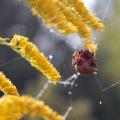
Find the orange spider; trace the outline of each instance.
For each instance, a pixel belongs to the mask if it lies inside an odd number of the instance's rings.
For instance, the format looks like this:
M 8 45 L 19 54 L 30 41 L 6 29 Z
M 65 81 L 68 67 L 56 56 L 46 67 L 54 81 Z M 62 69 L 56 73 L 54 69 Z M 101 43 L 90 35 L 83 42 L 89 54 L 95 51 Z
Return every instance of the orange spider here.
M 92 52 L 87 49 L 81 49 L 83 50 L 78 51 L 80 50 L 74 52 L 73 56 L 72 57 L 72 63 L 74 66 L 77 72 L 81 73 L 82 74 L 88 74 L 97 73 L 98 74 L 97 60 L 96 59 L 94 55 L 94 52 Z

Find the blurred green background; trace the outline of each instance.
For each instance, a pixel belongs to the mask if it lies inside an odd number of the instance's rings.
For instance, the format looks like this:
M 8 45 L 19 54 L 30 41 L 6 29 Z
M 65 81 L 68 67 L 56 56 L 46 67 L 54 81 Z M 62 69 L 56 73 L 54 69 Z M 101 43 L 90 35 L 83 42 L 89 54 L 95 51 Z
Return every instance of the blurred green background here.
M 41 100 L 44 100 L 46 104 L 50 105 L 52 107 L 61 114 L 65 115 L 64 114 L 68 107 L 72 105 L 73 109 L 67 119 L 68 120 L 120 120 L 120 86 L 119 84 L 110 89 L 102 94 L 102 93 L 97 82 L 99 79 L 104 89 L 105 88 L 119 81 L 120 81 L 120 32 L 120 0 L 113 1 L 107 14 L 104 21 L 105 26 L 105 30 L 101 32 L 99 31 L 95 33 L 96 41 L 98 44 L 97 58 L 100 72 L 100 76 L 91 75 L 79 76 L 75 83 L 74 87 L 68 86 L 66 87 L 62 85 L 53 86 L 55 85 L 50 85 L 41 98 Z M 48 29 L 45 27 L 41 20 L 31 14 L 29 6 L 26 3 L 15 0 L 0 0 L 0 33 L 1 37 L 12 37 L 16 33 L 24 35 L 30 38 L 30 40 L 36 44 L 39 48 L 42 51 L 47 55 L 45 56 L 53 55 L 52 63 L 55 65 L 62 75 L 62 79 L 65 80 L 69 77 L 76 72 L 71 64 L 71 57 L 76 48 L 79 49 L 82 47 L 82 42 L 80 38 L 76 35 L 70 36 L 63 36 L 58 33 Z M 14 83 L 18 89 L 21 94 L 28 94 L 35 97 L 43 87 L 47 81 L 45 77 L 32 67 L 31 67 L 27 61 L 21 58 L 17 60 L 13 59 L 21 57 L 7 47 L 3 46 L 0 46 L 0 70 L 4 72 Z M 108 4 L 109 0 L 103 0 L 99 1 L 95 0 L 96 3 L 92 7 L 92 11 L 98 15 L 102 19 L 105 13 L 105 9 L 107 4 Z M 25 117 L 24 120 L 38 120 L 38 118 L 31 118 Z M 70 91 L 73 94 L 68 95 Z M 102 100 L 102 104 L 98 103 Z

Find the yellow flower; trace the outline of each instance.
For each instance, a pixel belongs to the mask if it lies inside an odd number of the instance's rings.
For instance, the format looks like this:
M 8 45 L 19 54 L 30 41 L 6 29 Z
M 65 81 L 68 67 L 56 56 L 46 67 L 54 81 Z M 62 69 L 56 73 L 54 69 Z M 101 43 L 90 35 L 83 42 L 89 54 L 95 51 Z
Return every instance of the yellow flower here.
M 83 0 L 59 0 L 61 1 L 68 6 L 74 11 L 74 15 L 75 13 L 81 20 L 82 18 L 82 21 L 91 26 L 95 29 L 103 29 L 104 27 L 103 23 L 101 23 L 99 19 L 94 15 L 90 13 L 88 9 L 87 9 L 82 1 Z
M 86 49 L 88 49 L 92 52 L 96 54 L 97 49 L 97 45 L 94 41 L 90 40 L 86 40 L 85 43 L 85 45 L 84 45 Z
M 53 0 L 27 0 L 27 1 L 30 5 L 32 9 L 33 14 L 39 16 L 37 17 L 41 17 L 43 20 L 44 21 L 45 21 L 48 26 L 48 27 L 52 27 L 57 29 L 60 32 L 64 34 L 69 34 L 74 33 L 78 31 L 76 27 L 74 25 L 73 26 L 71 22 L 67 21 L 67 20 L 61 11 L 58 11 L 57 8 L 54 3 Z
M 91 39 L 92 38 L 92 34 L 89 28 L 84 22 L 79 19 L 80 18 L 76 16 L 70 8 L 66 6 L 61 2 L 56 0 L 55 3 L 59 10 L 59 11 L 63 12 L 63 14 L 67 17 L 65 18 L 78 28 L 78 32 L 79 32 L 81 36 L 87 39 Z
M 10 95 L 17 95 L 18 97 L 19 94 L 16 88 L 11 82 L 8 78 L 7 79 L 3 72 L 0 72 L 0 90 L 4 93 Z
M 45 119 L 46 120 L 63 120 L 62 116 L 57 114 L 56 112 L 52 110 L 49 106 L 45 105 L 43 101 L 38 101 L 32 98 L 33 97 L 25 96 L 21 96 L 21 97 L 9 95 L 7 96 L 5 96 L 0 99 L 0 120 L 18 120 L 22 118 L 23 116 L 28 115 L 32 117 L 41 117 Z
M 84 3 L 80 0 L 27 0 L 27 1 L 30 5 L 32 9 L 32 13 L 37 16 L 42 18 L 46 23 L 49 27 L 53 27 L 59 30 L 61 33 L 66 34 L 70 34 L 76 32 L 80 33 L 81 36 L 88 40 L 92 39 L 92 34 L 90 30 L 89 26 L 93 27 L 95 29 L 103 29 L 104 27 L 103 23 L 100 22 L 99 18 L 98 18 L 94 15 L 90 13 L 88 9 L 85 7 Z
M 5 41 L 0 41 L 2 45 L 3 44 L 8 46 L 18 53 L 24 58 L 29 61 L 31 65 L 41 72 L 50 80 L 55 84 L 59 81 L 61 77 L 59 73 L 58 72 L 48 60 L 42 52 L 40 52 L 36 45 L 35 45 L 31 42 L 28 41 L 30 40 L 26 37 L 18 35 L 14 35 L 14 36 L 10 42 L 11 43 L 9 43 Z

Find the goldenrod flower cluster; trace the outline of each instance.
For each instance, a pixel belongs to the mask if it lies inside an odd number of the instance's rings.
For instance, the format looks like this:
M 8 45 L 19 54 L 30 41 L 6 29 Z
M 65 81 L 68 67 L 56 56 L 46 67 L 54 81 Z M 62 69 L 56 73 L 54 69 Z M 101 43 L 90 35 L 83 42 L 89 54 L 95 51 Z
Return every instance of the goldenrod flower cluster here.
M 90 13 L 81 0 L 27 0 L 27 2 L 31 5 L 33 13 L 33 14 L 38 16 L 42 18 L 46 23 L 49 26 L 53 27 L 57 29 L 62 33 L 69 34 L 76 32 L 80 33 L 80 35 L 86 39 L 92 39 L 92 34 L 89 26 L 93 27 L 95 29 L 103 29 L 104 27 L 104 26 L 96 16 Z
M 46 120 L 63 120 L 62 116 L 57 114 L 57 113 L 52 110 L 49 106 L 45 105 L 43 101 L 38 101 L 32 98 L 33 97 L 25 96 L 17 96 L 7 95 L 9 96 L 5 96 L 0 99 L 0 120 L 18 120 L 23 117 L 23 116 L 28 115 L 32 117 L 41 117 Z
M 66 34 L 70 34 L 76 32 L 77 32 L 77 31 L 76 27 L 69 22 L 63 14 L 62 12 L 58 11 L 53 1 L 54 0 L 27 0 L 28 2 L 32 7 L 33 14 L 38 16 L 42 18 L 43 18 L 43 20 L 49 27 L 53 27 L 60 31 L 61 33 Z
M 19 94 L 16 88 L 11 82 L 8 78 L 7 79 L 3 72 L 0 72 L 0 90 L 4 93 L 10 95 L 14 95 L 18 96 Z M 0 118 L 0 120 L 1 120 L 1 119 Z
M 63 12 L 63 13 L 66 17 L 67 20 L 70 21 L 73 25 L 77 27 L 79 33 L 82 37 L 91 39 L 92 37 L 90 29 L 86 24 L 83 24 L 85 23 L 81 20 L 75 15 L 74 14 L 69 7 L 66 7 L 62 2 L 58 1 L 56 1 L 56 5 L 59 9 L 59 10 Z
M 59 81 L 61 77 L 57 70 L 53 67 L 53 66 L 47 59 L 43 53 L 39 51 L 39 49 L 31 42 L 28 41 L 30 40 L 26 37 L 18 35 L 14 35 L 14 36 L 10 42 L 8 42 L 5 40 L 0 40 L 0 43 L 8 46 L 18 53 L 24 58 L 29 61 L 31 65 L 41 72 L 50 80 L 55 84 Z
M 34 98 L 27 96 L 19 96 L 19 92 L 18 94 L 16 87 L 12 85 L 12 84 L 8 78 L 6 78 L 6 77 L 1 71 L 0 73 L 0 88 L 3 92 L 7 94 L 0 98 L 0 120 L 18 120 L 23 117 L 23 116 L 28 115 L 32 117 L 41 117 L 46 120 L 61 120 L 63 119 L 61 115 L 58 114 L 49 107 L 50 106 L 45 105 L 43 101 L 35 100 Z
M 72 9 L 77 16 L 81 19 L 82 19 L 82 21 L 91 26 L 95 29 L 104 29 L 104 27 L 103 23 L 101 23 L 99 18 L 98 18 L 93 14 L 90 13 L 88 9 L 87 9 L 82 1 L 83 0 L 59 0 L 62 2 L 71 8 L 72 8 Z
M 97 45 L 94 41 L 90 41 L 89 40 L 85 41 L 85 46 L 84 44 L 85 48 L 90 49 L 88 50 L 96 54 L 97 49 Z

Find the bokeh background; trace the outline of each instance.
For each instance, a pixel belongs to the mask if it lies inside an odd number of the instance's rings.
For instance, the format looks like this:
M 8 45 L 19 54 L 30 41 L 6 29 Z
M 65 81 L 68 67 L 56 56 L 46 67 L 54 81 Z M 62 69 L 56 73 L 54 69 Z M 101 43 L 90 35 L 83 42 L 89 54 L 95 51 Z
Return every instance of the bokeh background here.
M 95 40 L 98 44 L 97 56 L 100 73 L 99 77 L 95 77 L 95 75 L 91 75 L 79 76 L 76 82 L 74 87 L 59 85 L 55 86 L 51 84 L 40 99 L 43 100 L 57 111 L 64 115 L 64 114 L 68 107 L 72 105 L 73 109 L 69 116 L 68 116 L 67 120 L 120 120 L 120 85 L 117 85 L 107 91 L 101 96 L 101 91 L 97 82 L 99 80 L 104 88 L 119 81 L 120 81 L 120 34 L 120 13 L 119 15 L 120 7 L 120 0 L 114 0 L 111 2 L 109 10 L 106 15 L 105 15 L 105 9 L 108 4 L 109 0 L 91 0 L 93 1 L 84 0 L 87 7 L 94 13 L 102 19 L 105 16 L 104 20 L 105 28 L 103 32 L 98 31 L 94 33 Z M 62 80 L 65 80 L 75 73 L 75 71 L 71 63 L 71 57 L 73 53 L 76 49 L 81 49 L 82 47 L 83 40 L 76 34 L 69 36 L 65 36 L 61 35 L 52 29 L 47 29 L 40 19 L 32 15 L 30 11 L 30 7 L 24 2 L 20 2 L 19 0 L 0 0 L 0 37 L 8 37 L 12 38 L 15 33 L 23 35 L 29 37 L 31 41 L 37 45 L 41 51 L 45 53 L 46 56 L 52 55 L 53 57 L 52 62 L 60 72 L 62 75 Z M 4 72 L 13 82 L 17 87 L 21 94 L 28 94 L 35 97 L 46 83 L 47 79 L 35 69 L 25 60 L 23 59 L 17 54 L 7 47 L 0 45 L 0 70 Z M 38 118 L 31 118 L 25 117 L 24 120 L 38 120 Z M 102 101 L 102 104 L 99 102 Z

